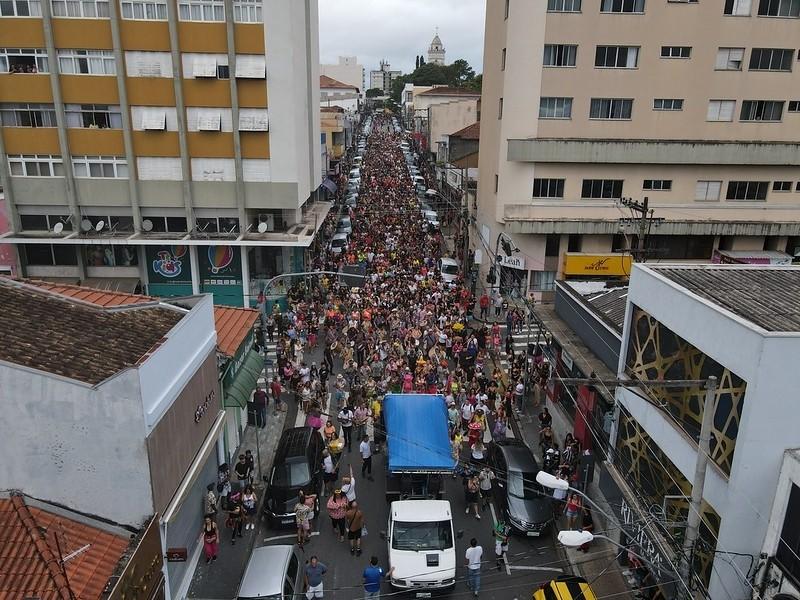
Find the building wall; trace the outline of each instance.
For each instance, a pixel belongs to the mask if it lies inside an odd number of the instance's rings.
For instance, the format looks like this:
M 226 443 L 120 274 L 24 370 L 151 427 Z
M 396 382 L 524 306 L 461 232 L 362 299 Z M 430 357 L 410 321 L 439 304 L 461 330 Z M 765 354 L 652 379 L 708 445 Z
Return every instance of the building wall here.
M 353 86 L 359 89 L 362 93 L 365 92 L 365 71 L 363 65 L 359 64 L 357 57 L 353 56 L 345 57 L 340 56 L 338 64 L 320 64 L 320 74 L 329 76 L 331 78 Z
M 463 99 L 430 106 L 429 111 L 428 126 L 429 147 L 435 154 L 438 150 L 438 142 L 447 142 L 447 138 L 450 134 L 476 122 L 477 118 L 477 99 Z M 446 155 L 437 155 L 437 160 L 446 160 Z

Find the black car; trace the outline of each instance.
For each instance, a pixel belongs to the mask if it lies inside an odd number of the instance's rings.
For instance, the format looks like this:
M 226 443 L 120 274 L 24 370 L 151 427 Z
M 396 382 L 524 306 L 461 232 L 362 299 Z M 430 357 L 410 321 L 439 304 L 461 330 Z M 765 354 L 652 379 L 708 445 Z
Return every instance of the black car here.
M 300 490 L 307 494 L 320 494 L 322 487 L 322 454 L 324 447 L 323 439 L 318 431 L 309 427 L 295 427 L 284 431 L 278 444 L 272 469 L 268 478 L 264 506 L 264 513 L 272 527 L 294 526 L 295 522 L 295 508 Z M 318 501 L 314 511 L 319 512 Z
M 507 439 L 491 445 L 489 453 L 489 462 L 496 476 L 493 486 L 493 495 L 502 517 L 514 531 L 529 536 L 543 535 L 553 519 L 552 498 L 535 480 L 539 467 L 533 453 L 520 439 Z

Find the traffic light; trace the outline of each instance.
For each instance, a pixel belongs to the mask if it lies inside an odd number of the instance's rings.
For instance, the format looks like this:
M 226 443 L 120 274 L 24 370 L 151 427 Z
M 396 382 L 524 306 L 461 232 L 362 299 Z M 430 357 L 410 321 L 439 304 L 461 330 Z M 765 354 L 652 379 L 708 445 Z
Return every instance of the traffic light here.
M 495 267 L 492 265 L 489 269 L 486 279 L 487 283 L 494 285 L 496 276 Z
M 504 238 L 503 237 L 500 241 L 504 252 L 505 252 L 506 256 L 511 256 L 513 252 L 513 249 L 510 241 Z

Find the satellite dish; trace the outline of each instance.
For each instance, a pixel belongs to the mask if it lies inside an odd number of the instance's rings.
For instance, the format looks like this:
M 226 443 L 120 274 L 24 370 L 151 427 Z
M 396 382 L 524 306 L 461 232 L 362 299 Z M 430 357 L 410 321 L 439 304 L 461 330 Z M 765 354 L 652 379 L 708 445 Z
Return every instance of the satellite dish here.
M 63 232 L 64 226 L 63 222 L 59 222 L 54 225 L 53 230 L 56 234 L 59 234 Z
M 92 228 L 92 222 L 87 219 L 82 219 L 80 225 L 82 231 L 87 232 L 91 230 Z
M 266 232 L 268 228 L 268 224 L 265 222 L 260 222 L 258 225 L 258 232 L 262 234 Z
M 142 225 L 143 230 L 147 232 L 152 231 L 153 227 L 153 223 L 150 219 L 147 219 L 143 220 Z
M 100 233 L 103 229 L 105 225 L 105 223 L 102 219 L 98 221 L 95 226 L 95 230 Z

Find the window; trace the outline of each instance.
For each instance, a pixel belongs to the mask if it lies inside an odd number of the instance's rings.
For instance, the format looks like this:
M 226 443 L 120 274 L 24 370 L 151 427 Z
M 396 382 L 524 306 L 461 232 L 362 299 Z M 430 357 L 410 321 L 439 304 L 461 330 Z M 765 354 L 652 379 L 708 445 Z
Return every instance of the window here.
M 112 75 L 116 74 L 116 66 L 114 58 L 113 51 L 95 50 L 69 49 L 71 50 L 58 50 L 59 69 L 62 74 L 81 74 L 104 75 Z
M 686 59 L 690 58 L 691 54 L 691 46 L 661 46 L 661 58 L 677 58 Z
M 533 182 L 533 198 L 563 198 L 564 192 L 564 185 L 565 179 L 547 178 L 535 178 Z
M 503 48 L 501 52 L 501 70 L 505 70 L 506 64 L 507 49 Z
M 47 51 L 43 49 L 30 49 L 2 48 L 0 51 L 0 72 L 9 73 L 44 73 L 48 72 Z
M 573 99 L 564 97 L 544 97 L 540 99 L 539 116 L 540 119 L 570 119 Z
M 12 176 L 33 177 L 59 177 L 64 176 L 62 157 L 53 155 L 9 155 L 8 158 L 10 171 Z
M 636 68 L 638 64 L 639 47 L 617 46 L 596 46 L 595 66 L 605 68 Z
M 724 11 L 724 15 L 741 16 L 750 16 L 751 10 L 752 0 L 725 0 Z
M 718 49 L 715 67 L 716 70 L 724 70 L 739 71 L 742 69 L 742 65 L 744 54 L 744 48 L 730 48 L 724 47 Z
M 239 131 L 269 131 L 269 126 L 268 113 L 267 109 L 249 108 L 239 108 Z
M 560 249 L 561 234 L 547 234 L 545 240 L 545 256 L 548 257 L 558 256 Z
M 794 49 L 762 48 L 753 48 L 750 57 L 749 70 L 756 70 L 784 71 L 788 72 L 792 70 L 792 64 L 794 53 Z
M 8 103 L 6 104 L 0 104 L 0 125 L 11 127 L 56 127 L 56 117 L 54 108 L 52 104 L 34 104 L 20 103 L 16 104 Z
M 654 99 L 653 104 L 653 110 L 664 111 L 682 111 L 684 99 Z
M 224 6 L 224 0 L 179 0 L 179 19 L 185 21 L 225 21 Z
M 800 0 L 760 0 L 758 11 L 759 16 L 791 17 L 796 18 L 800 17 Z
M 645 6 L 645 0 L 602 0 L 601 7 L 601 12 L 610 13 L 643 13 Z
M 122 0 L 122 17 L 125 19 L 150 20 L 167 20 L 167 7 L 166 2 L 161 2 L 154 0 Z
M 497 193 L 499 188 L 499 178 L 498 174 L 495 174 L 494 177 L 494 192 Z
M 559 67 L 574 67 L 576 63 L 577 45 L 557 44 L 545 44 L 544 49 L 544 58 L 543 62 L 544 66 Z
M 696 182 L 695 199 L 697 201 L 718 201 L 720 194 L 722 181 L 710 181 L 700 180 Z
M 171 78 L 173 73 L 171 54 L 168 52 L 142 51 L 125 51 L 126 70 L 128 77 L 158 77 Z
M 100 105 L 92 105 L 68 104 L 65 106 L 66 122 L 67 127 L 74 128 L 98 128 L 103 129 L 107 128 L 122 129 L 122 122 L 120 108 L 119 106 Z
M 667 191 L 671 190 L 672 184 L 672 180 L 647 180 L 647 179 L 643 181 L 643 190 L 663 191 Z
M 775 122 L 781 120 L 784 103 L 783 101 L 751 100 L 743 100 L 740 116 L 740 121 L 770 121 Z
M 109 18 L 109 5 L 108 0 L 52 0 L 51 4 L 54 17 L 84 18 Z
M 800 112 L 800 100 L 794 100 L 788 102 L 787 111 L 788 112 Z
M 20 246 L 23 250 L 26 265 L 35 266 L 72 266 L 77 265 L 77 255 L 75 247 L 71 245 L 53 244 L 25 244 Z
M 498 119 L 502 119 L 503 113 L 503 102 L 504 104 L 503 97 L 499 98 L 498 111 Z
M 766 200 L 769 182 L 763 181 L 729 181 L 726 195 L 726 199 L 731 200 Z
M 710 100 L 709 103 L 707 113 L 707 121 L 732 121 L 735 109 L 735 100 Z
M 589 117 L 592 119 L 618 119 L 623 120 L 631 118 L 633 99 L 592 98 L 590 105 L 590 113 Z
M 41 16 L 41 7 L 40 0 L 2 0 L 0 3 L 0 16 L 16 16 L 20 17 Z
M 582 185 L 582 192 L 581 197 L 588 199 L 608 198 L 618 199 L 622 197 L 623 180 L 589 179 L 584 179 Z
M 581 12 L 581 0 L 548 0 L 547 10 L 551 12 Z
M 773 184 L 772 190 L 776 192 L 791 192 L 792 188 L 792 181 L 774 181 Z
M 266 79 L 266 57 L 263 55 L 236 55 L 235 78 L 262 79 Z
M 261 0 L 234 0 L 233 6 L 234 14 L 234 21 L 241 23 L 263 23 L 262 10 L 262 5 Z
M 126 178 L 129 176 L 127 163 L 125 157 L 107 156 L 72 156 L 73 169 L 75 177 L 94 178 Z
M 203 131 L 224 131 L 228 132 L 233 130 L 232 123 L 232 112 L 230 108 L 215 108 L 193 107 L 186 107 L 186 124 L 187 130 L 192 132 Z
M 139 180 L 157 180 L 178 181 L 182 181 L 182 167 L 180 158 L 166 157 L 140 157 L 136 158 L 137 164 L 137 174 Z
M 775 560 L 781 567 L 783 571 L 790 575 L 790 580 L 800 580 L 800 487 L 793 483 L 789 492 L 777 549 L 775 553 Z
M 553 291 L 555 288 L 555 283 L 556 271 L 531 271 L 530 290 L 536 292 Z

